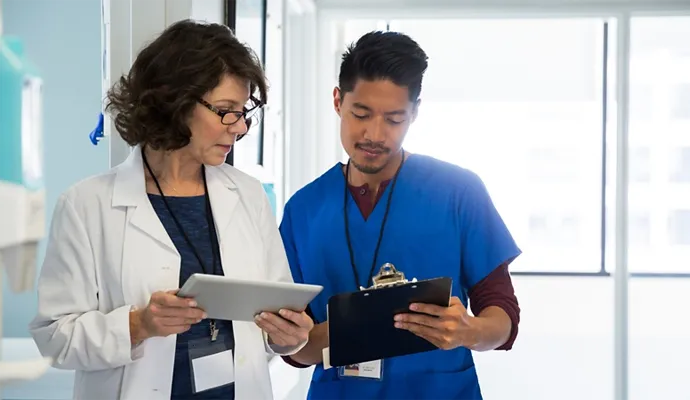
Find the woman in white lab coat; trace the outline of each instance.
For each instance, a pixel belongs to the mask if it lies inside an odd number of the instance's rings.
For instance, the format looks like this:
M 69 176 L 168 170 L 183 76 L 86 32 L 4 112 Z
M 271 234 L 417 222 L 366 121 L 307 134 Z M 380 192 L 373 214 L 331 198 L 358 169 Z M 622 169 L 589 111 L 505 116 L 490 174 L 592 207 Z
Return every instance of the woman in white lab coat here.
M 135 148 L 122 165 L 72 186 L 57 201 L 38 287 L 38 314 L 29 328 L 42 354 L 53 358 L 57 368 L 76 370 L 74 399 L 267 399 L 272 397 L 267 354 L 292 354 L 303 347 L 314 324 L 306 314 L 283 310 L 279 314 L 263 314 L 254 322 L 210 321 L 191 299 L 178 298 L 174 293 L 192 273 L 212 273 L 252 280 L 293 281 L 268 199 L 258 181 L 223 162 L 235 141 L 245 135 L 266 101 L 266 83 L 260 62 L 250 49 L 238 42 L 226 26 L 182 21 L 173 25 L 140 52 L 128 75 L 122 77 L 108 94 L 108 106 L 121 137 Z

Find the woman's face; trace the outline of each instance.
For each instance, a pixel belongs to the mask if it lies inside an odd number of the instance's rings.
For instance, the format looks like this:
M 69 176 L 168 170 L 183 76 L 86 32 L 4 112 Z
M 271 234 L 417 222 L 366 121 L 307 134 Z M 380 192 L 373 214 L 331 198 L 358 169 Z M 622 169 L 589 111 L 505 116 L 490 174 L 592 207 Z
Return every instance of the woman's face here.
M 208 165 L 217 166 L 225 162 L 227 155 L 232 148 L 238 135 L 246 133 L 248 128 L 245 119 L 241 118 L 232 125 L 225 125 L 221 123 L 221 117 L 199 102 L 195 108 L 190 119 L 189 126 L 192 135 L 190 143 L 187 147 L 193 157 L 202 163 Z M 204 96 L 203 100 L 221 111 L 242 111 L 250 98 L 249 82 L 230 75 L 225 75 L 221 80 L 218 86 Z M 226 119 L 234 119 L 232 115 L 227 115 Z

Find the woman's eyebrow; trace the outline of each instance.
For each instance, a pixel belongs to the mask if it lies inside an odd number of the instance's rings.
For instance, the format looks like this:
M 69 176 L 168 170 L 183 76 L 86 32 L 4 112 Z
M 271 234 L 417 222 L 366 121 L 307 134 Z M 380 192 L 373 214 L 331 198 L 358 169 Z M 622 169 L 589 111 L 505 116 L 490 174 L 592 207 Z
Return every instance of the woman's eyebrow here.
M 222 103 L 232 107 L 238 107 L 242 105 L 237 101 L 232 99 L 217 99 L 219 100 L 214 100 L 213 103 L 216 104 Z

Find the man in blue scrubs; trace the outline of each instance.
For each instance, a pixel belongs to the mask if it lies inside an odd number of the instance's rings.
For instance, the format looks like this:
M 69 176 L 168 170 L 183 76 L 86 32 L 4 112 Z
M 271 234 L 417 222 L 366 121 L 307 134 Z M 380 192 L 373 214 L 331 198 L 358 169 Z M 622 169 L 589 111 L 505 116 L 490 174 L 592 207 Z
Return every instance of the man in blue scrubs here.
M 318 324 L 311 333 L 308 346 L 285 361 L 297 367 L 316 365 L 310 389 L 310 399 L 482 399 L 471 352 L 511 348 L 517 334 L 519 311 L 507 265 L 521 253 L 493 204 L 483 182 L 471 171 L 426 156 L 404 152 L 402 145 L 409 127 L 417 115 L 423 75 L 427 67 L 427 56 L 417 43 L 405 35 L 393 32 L 372 32 L 365 35 L 343 55 L 338 86 L 333 91 L 334 107 L 340 118 L 341 141 L 350 158 L 346 165 L 338 164 L 294 195 L 286 205 L 281 231 L 295 282 L 324 285 L 324 290 L 310 305 L 310 312 Z M 438 350 L 377 361 L 373 366 L 374 373 L 361 374 L 359 366 L 323 369 L 322 349 L 328 346 L 326 305 L 330 296 L 372 285 L 372 277 L 384 262 L 393 264 L 408 277 L 421 280 L 444 276 L 453 277 L 452 298 L 449 308 L 415 303 L 410 308 L 423 314 L 399 314 L 392 323 L 430 341 Z M 473 316 L 467 313 L 468 299 Z

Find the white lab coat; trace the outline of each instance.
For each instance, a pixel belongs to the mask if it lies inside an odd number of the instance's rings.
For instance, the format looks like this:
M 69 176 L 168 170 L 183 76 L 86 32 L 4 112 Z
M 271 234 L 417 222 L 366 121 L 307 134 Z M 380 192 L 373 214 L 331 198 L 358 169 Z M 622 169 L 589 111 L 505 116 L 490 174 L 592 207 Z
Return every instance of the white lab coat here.
M 107 173 L 84 180 L 68 190 L 59 198 L 54 212 L 47 250 L 38 285 L 38 314 L 29 328 L 43 356 L 53 357 L 56 368 L 76 370 L 74 398 L 90 400 L 114 399 L 141 400 L 170 399 L 176 336 L 150 338 L 133 349 L 130 343 L 129 312 L 135 307 L 145 307 L 153 292 L 178 288 L 180 257 L 147 197 L 141 151 L 137 147 L 125 162 Z M 221 257 L 225 275 L 245 279 L 293 282 L 278 229 L 267 198 L 260 182 L 228 165 L 206 168 L 209 195 L 220 240 Z M 235 391 L 237 399 L 271 399 L 272 395 L 267 356 L 274 352 L 257 326 L 250 322 L 233 322 L 235 344 Z M 299 348 L 287 352 L 275 348 L 275 353 L 295 353 Z

